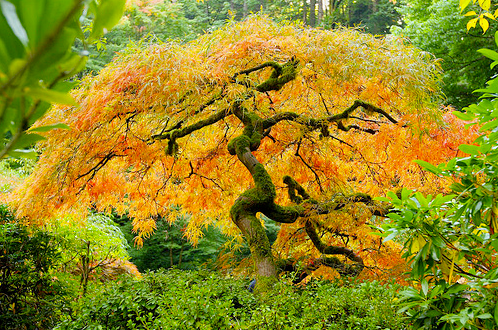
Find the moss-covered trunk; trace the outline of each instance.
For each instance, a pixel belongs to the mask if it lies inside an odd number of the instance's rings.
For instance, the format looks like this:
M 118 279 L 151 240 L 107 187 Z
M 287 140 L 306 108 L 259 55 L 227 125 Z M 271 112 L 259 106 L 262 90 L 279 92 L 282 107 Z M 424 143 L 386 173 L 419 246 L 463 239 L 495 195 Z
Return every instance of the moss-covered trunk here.
M 254 180 L 255 188 L 249 189 L 242 194 L 235 202 L 230 211 L 231 217 L 234 222 L 242 232 L 249 246 L 255 265 L 257 271 L 258 283 L 265 283 L 272 278 L 276 279 L 277 269 L 272 255 L 270 243 L 266 233 L 260 221 L 257 217 L 257 213 L 263 211 L 274 202 L 275 194 L 275 188 L 268 174 L 264 168 L 251 153 L 247 136 L 243 135 L 235 139 L 235 151 L 240 161 L 244 164 L 251 174 Z M 261 284 L 256 287 L 261 289 Z
M 277 269 L 272 255 L 270 243 L 265 231 L 258 218 L 253 214 L 249 214 L 250 212 L 241 211 L 234 217 L 234 221 L 242 232 L 249 246 L 251 253 L 257 272 L 257 277 L 276 277 L 277 273 Z
M 235 138 L 229 143 L 228 148 L 230 153 L 237 156 L 250 173 L 254 181 L 255 187 L 247 190 L 236 200 L 230 211 L 231 218 L 241 231 L 245 238 L 250 248 L 257 272 L 258 281 L 256 286 L 256 290 L 265 290 L 266 283 L 276 281 L 277 269 L 271 250 L 271 247 L 266 233 L 260 221 L 256 216 L 258 212 L 263 212 L 273 204 L 276 196 L 275 187 L 269 175 L 264 167 L 255 157 L 251 151 L 258 149 L 262 136 L 262 127 L 260 118 L 238 107 L 234 110 L 234 114 L 244 123 L 245 127 L 243 134 Z

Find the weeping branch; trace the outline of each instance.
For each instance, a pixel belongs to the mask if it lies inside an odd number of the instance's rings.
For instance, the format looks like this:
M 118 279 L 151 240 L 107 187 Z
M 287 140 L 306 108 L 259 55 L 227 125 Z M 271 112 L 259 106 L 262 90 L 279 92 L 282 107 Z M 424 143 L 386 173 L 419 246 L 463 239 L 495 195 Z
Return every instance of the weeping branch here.
M 308 164 L 299 152 L 299 151 L 301 144 L 301 140 L 299 140 L 297 148 L 295 154 L 295 156 L 299 157 L 302 162 L 314 175 L 317 183 L 320 189 L 320 192 L 324 192 L 324 190 L 322 186 L 320 178 L 318 174 L 313 167 Z M 328 131 L 326 131 L 327 133 L 328 135 Z
M 189 178 L 195 175 L 196 176 L 200 177 L 199 178 L 207 180 L 213 183 L 216 187 L 222 191 L 224 191 L 224 189 L 217 183 L 215 179 L 211 178 L 208 177 L 195 172 L 192 162 L 190 161 L 189 163 L 190 171 L 189 175 L 186 177 Z M 202 184 L 205 189 L 205 186 L 203 182 Z
M 86 172 L 79 175 L 78 176 L 75 180 L 76 181 L 80 179 L 89 175 L 90 175 L 90 178 L 86 181 L 90 181 L 95 176 L 98 171 L 102 168 L 113 158 L 117 156 L 118 156 L 113 150 L 106 155 L 94 166 Z

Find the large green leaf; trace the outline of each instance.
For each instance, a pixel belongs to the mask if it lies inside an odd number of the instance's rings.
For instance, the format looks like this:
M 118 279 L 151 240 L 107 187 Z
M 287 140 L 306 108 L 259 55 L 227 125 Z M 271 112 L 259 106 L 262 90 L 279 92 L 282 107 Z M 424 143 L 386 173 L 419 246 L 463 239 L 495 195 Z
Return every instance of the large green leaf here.
M 75 105 L 76 103 L 69 94 L 53 90 L 42 88 L 31 88 L 25 93 L 34 99 L 39 99 L 47 102 L 54 103 L 70 105 Z
M 27 33 L 29 39 L 30 47 L 33 49 L 39 43 L 40 39 L 39 33 L 40 29 L 40 24 L 42 21 L 45 25 L 44 16 L 44 11 L 46 0 L 23 0 L 18 4 L 20 4 L 19 15 L 23 25 Z
M 86 63 L 88 59 L 86 56 L 82 56 L 78 54 L 74 53 L 72 53 L 72 54 L 63 60 L 61 60 L 59 64 L 57 66 L 58 71 L 61 72 L 79 72 L 85 68 Z
M 52 34 L 53 34 L 57 27 L 60 23 L 68 14 L 73 6 L 78 4 L 73 0 L 47 0 L 43 9 L 41 20 L 42 24 L 39 24 L 38 29 L 38 39 L 36 45 L 40 45 L 42 43 Z M 78 14 L 70 18 L 69 22 L 71 22 L 78 19 L 79 11 Z M 64 27 L 68 27 L 67 23 Z M 80 7 L 83 7 L 80 2 Z M 52 45 L 49 47 L 52 48 Z
M 16 7 L 12 3 L 5 0 L 0 0 L 0 8 L 9 26 L 14 34 L 22 44 L 27 48 L 29 41 L 27 33 L 22 24 L 17 14 Z
M 89 40 L 94 41 L 100 37 L 105 31 L 105 29 L 110 30 L 114 25 L 118 23 L 122 16 L 123 15 L 124 7 L 126 0 L 102 0 L 96 10 L 97 11 L 92 30 Z
M 36 142 L 43 140 L 47 139 L 46 138 L 42 136 L 37 134 L 29 133 L 28 134 L 24 133 L 17 141 L 14 146 L 19 149 L 33 146 Z
M 458 118 L 465 121 L 470 121 L 474 119 L 475 118 L 473 114 L 467 112 L 463 112 L 455 111 L 452 113 Z
M 439 174 L 443 171 L 434 165 L 422 160 L 415 160 L 414 162 L 416 163 L 423 168 L 428 171 L 435 174 Z
M 480 149 L 480 147 L 475 145 L 471 145 L 463 144 L 461 145 L 457 148 L 465 153 L 472 155 L 476 155 L 479 153 Z
M 483 125 L 480 129 L 481 133 L 483 131 L 490 130 L 498 126 L 498 119 L 495 119 L 495 120 L 487 122 L 487 123 Z
M 493 60 L 494 61 L 498 61 L 498 53 L 492 50 L 488 49 L 480 49 L 476 51 L 482 54 L 488 58 Z
M 26 158 L 36 160 L 38 156 L 37 152 L 35 150 L 31 149 L 17 149 L 9 151 L 9 156 L 16 158 Z
M 8 70 L 9 64 L 11 60 L 11 59 L 6 46 L 2 39 L 0 39 L 0 72 L 6 73 Z M 3 80 L 1 76 L 0 77 L 0 84 L 2 80 Z M 4 79 L 6 78 L 5 76 Z
M 59 124 L 54 124 L 50 125 L 42 126 L 30 129 L 30 132 L 46 132 L 55 129 L 69 129 L 71 128 L 67 125 L 63 123 L 57 123 Z
M 5 51 L 6 50 L 9 58 L 12 59 L 19 58 L 23 58 L 26 53 L 26 49 L 19 39 L 15 36 L 1 10 L 0 11 L 0 39 L 5 46 Z M 5 66 L 8 66 L 10 61 L 2 64 Z

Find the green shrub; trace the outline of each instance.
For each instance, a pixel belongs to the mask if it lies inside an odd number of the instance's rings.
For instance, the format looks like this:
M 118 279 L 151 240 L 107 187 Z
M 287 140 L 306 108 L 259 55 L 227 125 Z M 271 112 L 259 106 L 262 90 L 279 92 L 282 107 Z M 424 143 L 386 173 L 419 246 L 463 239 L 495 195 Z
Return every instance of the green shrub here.
M 59 325 L 58 329 L 97 329 L 101 327 L 105 329 L 204 329 L 221 329 L 230 327 L 230 319 L 236 317 L 238 308 L 242 305 L 252 307 L 255 303 L 255 299 L 246 289 L 244 280 L 222 279 L 217 273 L 181 271 L 173 269 L 167 272 L 163 270 L 145 274 L 142 280 L 133 280 L 125 277 L 120 281 L 98 288 L 86 297 L 80 300 L 75 308 L 75 314 Z
M 405 325 L 403 320 L 397 315 L 396 310 L 392 303 L 397 292 L 391 287 L 384 286 L 376 282 L 352 283 L 348 285 L 340 285 L 334 282 L 314 281 L 304 287 L 294 286 L 283 283 L 279 283 L 275 289 L 277 294 L 270 295 L 271 299 L 259 307 L 252 315 L 252 319 L 248 322 L 250 329 L 335 329 L 339 330 L 352 329 L 404 329 Z
M 64 304 L 64 291 L 60 283 L 50 272 L 59 259 L 59 255 L 57 251 L 57 240 L 50 234 L 40 231 L 34 231 L 30 233 L 26 227 L 16 223 L 8 223 L 13 219 L 4 206 L 0 206 L 0 329 L 43 329 L 50 328 L 57 322 Z
M 413 325 L 413 329 L 441 329 L 445 330 L 462 329 L 498 329 L 498 294 L 496 288 L 498 281 L 498 176 L 497 168 L 498 148 L 498 77 L 488 81 L 486 88 L 475 91 L 483 94 L 480 102 L 463 109 L 465 113 L 455 112 L 456 117 L 469 122 L 468 126 L 479 124 L 480 135 L 472 145 L 462 144 L 457 148 L 467 155 L 456 157 L 437 166 L 420 160 L 416 161 L 418 165 L 437 176 L 451 180 L 450 194 L 427 195 L 404 188 L 397 194 L 389 192 L 384 200 L 390 202 L 393 207 L 392 212 L 387 215 L 392 221 L 382 225 L 387 240 L 396 239 L 404 243 L 404 256 L 410 263 L 412 268 L 410 274 L 417 287 L 409 287 L 400 293 L 401 312 L 406 312 Z M 491 69 L 498 65 L 498 51 L 480 48 L 479 53 L 493 60 Z M 495 32 L 495 42 L 498 47 L 498 32 Z
M 263 298 L 259 299 L 246 290 L 250 279 L 225 278 L 218 273 L 203 271 L 181 271 L 173 269 L 145 274 L 142 280 L 124 279 L 99 288 L 77 303 L 74 309 L 74 315 L 69 316 L 57 329 L 302 329 L 404 329 L 405 325 L 392 304 L 395 294 L 394 288 L 382 286 L 378 282 L 354 284 L 341 286 L 336 283 L 315 281 L 304 287 L 293 286 L 283 281 Z

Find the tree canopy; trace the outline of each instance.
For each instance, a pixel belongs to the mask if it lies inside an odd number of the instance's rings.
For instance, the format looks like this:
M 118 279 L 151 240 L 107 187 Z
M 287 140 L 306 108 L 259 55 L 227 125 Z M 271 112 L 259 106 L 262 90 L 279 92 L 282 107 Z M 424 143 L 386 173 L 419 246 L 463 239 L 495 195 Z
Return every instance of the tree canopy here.
M 248 242 L 260 276 L 275 276 L 278 260 L 309 255 L 343 273 L 356 274 L 365 267 L 384 267 L 398 260 L 391 246 L 382 246 L 379 239 L 369 234 L 372 215 L 383 216 L 386 207 L 371 198 L 388 190 L 407 187 L 426 192 L 445 189 L 446 182 L 421 171 L 414 158 L 437 163 L 455 156 L 459 144 L 472 141 L 475 129 L 462 134 L 464 124 L 447 111 L 438 107 L 440 70 L 434 59 L 399 38 L 376 38 L 351 29 L 328 31 L 274 23 L 263 17 L 253 17 L 243 22 L 232 24 L 184 45 L 167 43 L 136 52 L 130 48 L 95 77 L 87 77 L 73 95 L 79 106 L 54 106 L 38 126 L 61 122 L 71 126 L 70 130 L 53 130 L 39 146 L 41 156 L 35 171 L 13 196 L 19 216 L 42 221 L 55 214 L 71 212 L 82 217 L 92 208 L 104 211 L 128 212 L 137 233 L 137 245 L 154 230 L 156 216 L 165 216 L 174 222 L 179 212 L 192 214 L 184 234 L 195 243 L 201 235 L 203 226 L 214 223 L 229 235 L 243 235 Z M 263 230 L 260 213 L 283 225 L 272 249 Z

